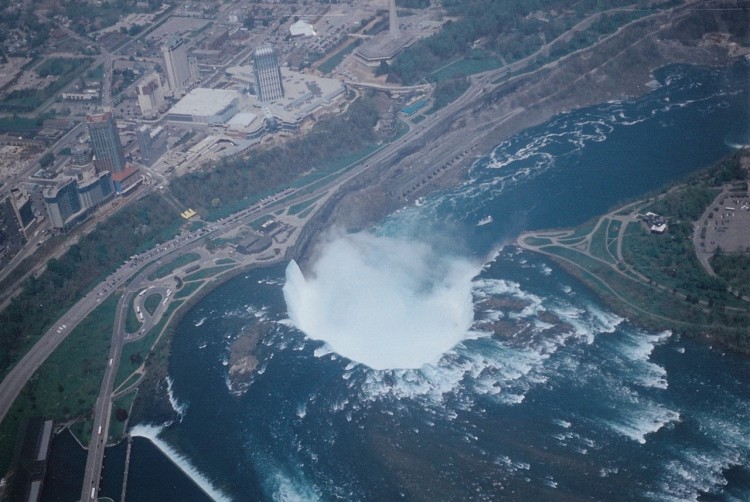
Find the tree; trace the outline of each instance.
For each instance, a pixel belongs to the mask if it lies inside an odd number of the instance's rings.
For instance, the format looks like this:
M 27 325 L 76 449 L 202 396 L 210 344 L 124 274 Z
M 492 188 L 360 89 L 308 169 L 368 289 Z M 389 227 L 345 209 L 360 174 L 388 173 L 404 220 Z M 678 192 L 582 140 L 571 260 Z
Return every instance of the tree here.
M 42 168 L 46 168 L 47 167 L 53 163 L 55 158 L 53 154 L 50 152 L 46 152 L 40 159 L 40 164 Z
M 122 408 L 117 408 L 115 412 L 115 417 L 118 422 L 124 422 L 128 417 L 129 416 L 127 410 L 126 410 Z

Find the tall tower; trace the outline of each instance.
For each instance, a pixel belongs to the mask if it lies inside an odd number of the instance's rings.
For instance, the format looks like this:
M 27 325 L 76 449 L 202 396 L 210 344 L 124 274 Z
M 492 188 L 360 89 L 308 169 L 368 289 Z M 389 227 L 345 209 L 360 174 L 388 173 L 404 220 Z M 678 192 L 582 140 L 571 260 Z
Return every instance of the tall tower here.
M 75 178 L 68 178 L 61 184 L 52 188 L 47 188 L 43 193 L 43 197 L 50 223 L 54 229 L 67 229 L 72 223 L 70 218 L 81 210 L 81 206 L 76 189 L 76 182 Z
M 265 44 L 255 50 L 252 55 L 253 67 L 254 72 L 256 93 L 260 102 L 270 102 L 282 98 L 284 95 L 281 73 L 276 52 L 271 45 Z
M 85 118 L 95 157 L 94 164 L 96 168 L 97 172 L 109 171 L 113 174 L 119 173 L 125 170 L 126 162 L 123 154 L 123 150 L 116 124 L 116 123 L 110 111 L 97 114 L 89 115 Z
M 389 0 L 389 33 L 391 37 L 395 38 L 399 38 L 399 29 L 397 15 L 396 4 L 396 0 Z
M 169 86 L 172 92 L 173 96 L 178 97 L 183 96 L 192 83 L 195 76 L 191 70 L 191 66 L 187 54 L 187 50 L 183 41 L 177 37 L 171 37 L 161 48 L 165 66 Z
M 136 86 L 136 92 L 140 108 L 143 116 L 149 118 L 156 116 L 160 108 L 164 107 L 164 97 L 159 75 L 154 72 L 142 79 Z

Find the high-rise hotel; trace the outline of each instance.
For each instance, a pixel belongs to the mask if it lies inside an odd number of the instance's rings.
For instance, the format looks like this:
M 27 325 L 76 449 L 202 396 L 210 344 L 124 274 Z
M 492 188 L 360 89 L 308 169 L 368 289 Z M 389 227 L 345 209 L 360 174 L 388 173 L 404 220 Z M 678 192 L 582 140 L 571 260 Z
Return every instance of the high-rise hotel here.
M 194 59 L 187 56 L 187 49 L 183 40 L 177 37 L 171 37 L 161 48 L 162 54 L 164 58 L 165 69 L 167 76 L 167 80 L 173 96 L 177 98 L 183 96 L 198 79 L 197 66 Z
M 113 175 L 124 171 L 126 167 L 126 162 L 123 154 L 123 150 L 116 124 L 111 112 L 104 112 L 96 114 L 89 115 L 85 118 L 95 157 L 94 164 L 97 172 L 110 171 Z
M 284 97 L 284 92 L 281 73 L 276 52 L 271 45 L 265 44 L 255 50 L 252 55 L 253 67 L 255 79 L 255 91 L 260 102 L 271 102 Z

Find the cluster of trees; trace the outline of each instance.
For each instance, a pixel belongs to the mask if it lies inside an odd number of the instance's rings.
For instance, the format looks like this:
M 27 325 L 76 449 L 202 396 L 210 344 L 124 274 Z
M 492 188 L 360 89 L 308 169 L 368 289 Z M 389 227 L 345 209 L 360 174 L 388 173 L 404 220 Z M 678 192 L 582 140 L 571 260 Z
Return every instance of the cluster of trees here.
M 85 0 L 69 0 L 60 4 L 61 13 L 71 19 L 73 28 L 76 32 L 84 34 L 90 29 L 98 29 L 114 25 L 122 16 L 136 12 L 152 12 L 162 7 L 162 0 L 147 0 L 145 8 L 140 0 L 111 0 L 93 3 Z
M 105 276 L 114 265 L 122 262 L 139 250 L 150 247 L 174 234 L 180 224 L 179 217 L 160 197 L 150 196 L 121 210 L 71 247 L 61 258 L 48 260 L 46 271 L 37 278 L 31 277 L 23 284 L 23 290 L 0 315 L 0 375 L 4 374 L 11 366 L 71 304 Z
M 708 275 L 697 260 L 693 242 L 693 221 L 697 220 L 710 205 L 718 193 L 717 187 L 726 183 L 746 180 L 747 172 L 741 166 L 742 152 L 738 152 L 718 162 L 710 168 L 693 176 L 685 187 L 669 192 L 650 206 L 649 209 L 667 217 L 670 221 L 668 233 L 661 235 L 653 235 L 642 229 L 628 234 L 623 251 L 626 261 L 632 264 L 645 275 L 655 281 L 687 296 L 687 301 L 691 303 L 704 302 L 712 311 L 711 320 L 725 326 L 745 326 L 748 322 L 748 309 L 728 290 L 750 292 L 750 255 L 719 253 L 711 260 L 718 277 Z M 745 312 L 734 310 L 730 312 L 725 307 L 744 307 Z
M 750 296 L 750 253 L 734 253 L 730 254 L 722 252 L 719 248 L 710 261 L 714 272 L 723 279 L 733 290 L 744 296 Z
M 437 83 L 437 84 L 433 93 L 433 102 L 432 109 L 437 110 L 445 106 L 457 98 L 467 90 L 470 85 L 466 77 L 463 77 L 454 79 Z
M 214 200 L 219 196 L 221 204 L 230 205 L 252 195 L 262 193 L 280 186 L 304 173 L 309 172 L 359 151 L 375 141 L 374 127 L 378 119 L 378 113 L 373 100 L 369 98 L 362 98 L 351 104 L 346 114 L 321 120 L 309 134 L 268 149 L 253 151 L 247 156 L 224 160 L 212 169 L 187 175 L 177 179 L 171 185 L 171 190 L 178 199 L 200 211 L 213 207 Z
M 397 7 L 409 8 L 416 9 L 421 9 L 426 8 L 430 6 L 430 0 L 397 0 L 396 3 Z
M 31 112 L 45 100 L 59 91 L 87 66 L 92 62 L 87 58 L 73 60 L 69 59 L 56 58 L 48 61 L 41 65 L 37 71 L 40 76 L 57 75 L 57 79 L 42 88 L 31 88 L 17 89 L 7 94 L 0 103 L 0 110 L 16 112 Z
M 487 51 L 490 57 L 502 57 L 508 62 L 516 61 L 539 50 L 545 42 L 550 42 L 583 19 L 596 12 L 618 7 L 632 6 L 632 0 L 582 0 L 572 4 L 563 0 L 444 0 L 442 4 L 449 16 L 458 18 L 446 23 L 443 29 L 436 34 L 411 46 L 394 61 L 390 71 L 404 82 L 409 84 L 428 78 L 430 74 L 453 58 L 468 56 L 477 42 Z M 594 27 L 596 33 L 611 32 L 632 18 L 633 14 L 609 16 Z M 580 47 L 564 47 L 558 56 Z M 556 12 L 554 16 L 549 13 Z
M 51 75 L 54 76 L 60 76 L 71 72 L 76 68 L 80 66 L 80 61 L 76 59 L 64 58 L 50 58 L 35 69 L 35 73 L 41 77 L 44 78 Z

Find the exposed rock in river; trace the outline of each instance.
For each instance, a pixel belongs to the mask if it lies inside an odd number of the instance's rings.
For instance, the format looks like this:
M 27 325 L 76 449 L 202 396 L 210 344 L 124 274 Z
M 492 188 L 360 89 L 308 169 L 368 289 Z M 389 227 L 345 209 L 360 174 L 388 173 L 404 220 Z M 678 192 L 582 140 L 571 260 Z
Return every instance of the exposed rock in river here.
M 236 395 L 241 395 L 245 393 L 251 384 L 259 362 L 257 354 L 257 349 L 258 343 L 267 329 L 264 323 L 260 322 L 244 329 L 234 342 L 230 345 L 229 369 L 228 374 L 228 384 L 231 392 Z

